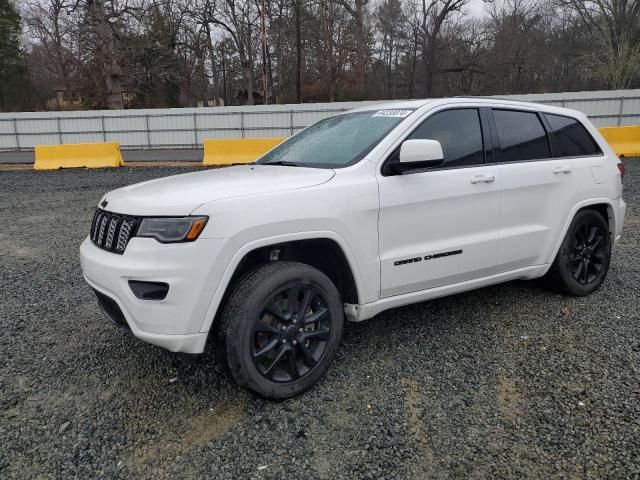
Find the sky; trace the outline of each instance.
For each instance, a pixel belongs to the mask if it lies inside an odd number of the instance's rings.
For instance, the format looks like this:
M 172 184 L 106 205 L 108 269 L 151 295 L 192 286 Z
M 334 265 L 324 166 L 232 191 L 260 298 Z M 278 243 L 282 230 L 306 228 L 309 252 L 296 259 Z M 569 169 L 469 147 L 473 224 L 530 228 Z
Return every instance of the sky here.
M 483 0 L 471 0 L 467 6 L 468 11 L 473 15 L 477 17 L 485 16 L 486 12 L 487 4 L 484 3 Z

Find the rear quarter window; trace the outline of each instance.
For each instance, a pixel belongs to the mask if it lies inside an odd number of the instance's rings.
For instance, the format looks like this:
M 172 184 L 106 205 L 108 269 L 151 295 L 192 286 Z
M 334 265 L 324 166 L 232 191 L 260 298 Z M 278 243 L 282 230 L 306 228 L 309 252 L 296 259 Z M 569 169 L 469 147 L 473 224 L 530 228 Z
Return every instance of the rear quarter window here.
M 573 118 L 559 115 L 549 114 L 545 114 L 551 130 L 551 136 L 553 144 L 554 157 L 562 157 L 585 156 L 598 155 L 602 153 L 601 149 L 583 125 L 577 120 Z

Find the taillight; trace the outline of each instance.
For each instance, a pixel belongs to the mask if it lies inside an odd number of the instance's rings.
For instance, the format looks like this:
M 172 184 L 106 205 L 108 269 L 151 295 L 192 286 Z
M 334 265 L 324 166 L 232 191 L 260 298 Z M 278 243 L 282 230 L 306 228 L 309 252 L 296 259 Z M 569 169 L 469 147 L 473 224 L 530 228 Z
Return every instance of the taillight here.
M 621 160 L 617 165 L 620 172 L 621 178 L 623 178 L 625 174 L 625 166 L 623 162 Z

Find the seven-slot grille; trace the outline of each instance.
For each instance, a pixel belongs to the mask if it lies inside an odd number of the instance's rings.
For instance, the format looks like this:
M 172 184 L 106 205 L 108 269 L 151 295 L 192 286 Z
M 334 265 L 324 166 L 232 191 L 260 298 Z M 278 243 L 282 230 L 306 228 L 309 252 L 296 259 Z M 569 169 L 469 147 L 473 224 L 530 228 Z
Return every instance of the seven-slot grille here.
M 90 237 L 93 243 L 100 248 L 109 251 L 120 254 L 124 252 L 127 245 L 130 239 L 134 234 L 139 221 L 138 218 L 112 213 L 101 209 L 97 209 L 94 215 L 90 233 Z

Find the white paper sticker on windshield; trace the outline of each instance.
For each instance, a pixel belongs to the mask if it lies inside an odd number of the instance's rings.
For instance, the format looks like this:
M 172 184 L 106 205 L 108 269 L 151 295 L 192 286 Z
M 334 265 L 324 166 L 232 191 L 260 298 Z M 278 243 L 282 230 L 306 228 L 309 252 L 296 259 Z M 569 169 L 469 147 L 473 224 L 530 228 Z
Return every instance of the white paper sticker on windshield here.
M 375 117 L 391 117 L 402 118 L 406 117 L 412 113 L 412 111 L 410 110 L 379 110 L 372 116 Z

